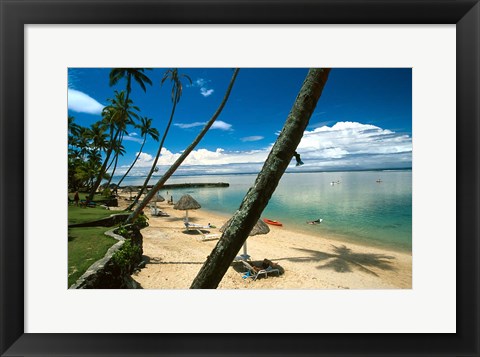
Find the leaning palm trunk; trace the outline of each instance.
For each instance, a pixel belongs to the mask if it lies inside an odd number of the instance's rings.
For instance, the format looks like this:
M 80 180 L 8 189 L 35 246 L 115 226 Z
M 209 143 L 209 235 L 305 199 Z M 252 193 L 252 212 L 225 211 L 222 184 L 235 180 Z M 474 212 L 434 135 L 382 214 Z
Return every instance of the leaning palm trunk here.
M 123 140 L 123 134 L 122 134 L 119 140 L 118 145 L 119 150 L 116 150 L 115 155 L 112 161 L 113 163 L 114 161 L 114 166 L 112 172 L 108 181 L 106 187 L 109 187 L 115 173 L 117 166 L 118 162 L 118 158 L 121 152 L 121 147 Z M 110 167 L 112 164 L 112 163 L 108 166 Z M 108 169 L 105 171 L 108 172 Z
M 105 170 L 105 172 L 108 172 L 111 167 L 115 162 L 118 156 L 118 154 L 115 154 L 114 156 L 108 165 Z
M 118 154 L 119 156 L 118 152 L 115 156 L 115 160 L 114 167 L 111 174 L 109 179 L 106 185 L 106 188 L 110 188 L 110 184 L 113 178 L 114 174 L 115 173 L 118 161 Z
M 208 131 L 222 111 L 228 99 L 238 73 L 239 69 L 235 69 L 234 73 L 232 77 L 224 97 L 219 107 L 212 117 L 194 140 L 174 163 L 153 187 L 142 201 L 138 205 L 134 212 L 127 218 L 126 223 L 131 223 L 142 211 L 158 191 L 172 175 L 198 144 Z
M 147 185 L 151 177 L 155 171 L 156 166 L 159 158 L 167 135 L 173 119 L 176 107 L 178 95 L 178 93 L 177 92 L 174 102 L 171 113 L 170 118 L 161 141 L 158 148 L 157 153 L 151 168 L 143 185 L 141 189 L 135 199 L 130 205 L 127 209 L 128 210 L 132 210 L 135 205 L 147 187 Z
M 146 135 L 144 139 L 144 140 L 138 153 L 134 161 L 126 172 L 123 176 L 119 181 L 117 185 L 117 187 L 120 187 L 120 185 L 123 181 L 128 175 L 129 173 L 136 163 L 139 157 L 143 150 L 144 145 L 146 141 Z
M 192 283 L 191 288 L 202 289 L 212 289 L 217 287 L 238 252 L 261 215 L 291 160 L 306 128 L 327 80 L 330 69 L 310 69 L 283 128 L 254 184 L 249 190 L 227 228 L 195 278 Z
M 91 189 L 88 197 L 87 200 L 90 201 L 92 200 L 106 172 L 107 163 L 108 163 L 112 152 L 114 148 L 114 144 L 116 141 L 120 132 L 120 129 L 118 129 L 107 152 L 105 160 L 101 168 L 97 178 L 93 185 Z

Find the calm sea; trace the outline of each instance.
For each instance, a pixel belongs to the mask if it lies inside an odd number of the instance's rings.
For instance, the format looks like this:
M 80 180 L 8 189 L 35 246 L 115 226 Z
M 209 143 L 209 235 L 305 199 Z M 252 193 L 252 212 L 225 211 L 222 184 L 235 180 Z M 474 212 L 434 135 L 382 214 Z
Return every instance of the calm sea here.
M 411 252 L 412 242 L 412 171 L 402 171 L 323 172 L 319 173 L 288 173 L 284 174 L 262 217 L 281 221 L 287 227 L 317 235 L 327 234 L 340 240 L 385 247 L 396 250 Z M 168 197 L 173 194 L 175 201 L 185 193 L 192 195 L 205 209 L 225 215 L 231 215 L 236 211 L 249 188 L 254 182 L 256 175 L 226 175 L 173 177 L 166 183 L 226 182 L 231 185 L 227 188 L 213 188 L 177 189 L 168 191 Z M 141 185 L 144 179 L 132 177 L 125 180 L 123 185 Z M 319 225 L 307 225 L 306 221 L 322 218 L 323 222 Z M 165 196 L 167 191 L 162 189 L 161 194 Z M 379 178 L 382 182 L 376 182 Z

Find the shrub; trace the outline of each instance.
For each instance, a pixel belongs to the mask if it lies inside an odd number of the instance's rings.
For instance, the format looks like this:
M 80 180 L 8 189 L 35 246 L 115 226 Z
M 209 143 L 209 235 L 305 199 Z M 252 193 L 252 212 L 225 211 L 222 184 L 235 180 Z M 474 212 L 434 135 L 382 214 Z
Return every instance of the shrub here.
M 135 220 L 133 223 L 134 226 L 139 230 L 141 229 L 149 226 L 148 221 L 148 217 L 144 214 L 140 214 Z
M 121 226 L 115 230 L 115 233 L 125 238 L 127 238 L 129 237 L 129 233 L 131 233 L 131 231 L 125 226 Z
M 123 245 L 112 257 L 112 261 L 121 271 L 125 271 L 132 272 L 134 267 L 141 257 L 141 248 L 133 243 L 130 239 L 126 239 Z
M 104 189 L 102 193 L 103 196 L 107 198 L 111 197 L 111 192 L 110 187 L 109 189 L 108 187 Z

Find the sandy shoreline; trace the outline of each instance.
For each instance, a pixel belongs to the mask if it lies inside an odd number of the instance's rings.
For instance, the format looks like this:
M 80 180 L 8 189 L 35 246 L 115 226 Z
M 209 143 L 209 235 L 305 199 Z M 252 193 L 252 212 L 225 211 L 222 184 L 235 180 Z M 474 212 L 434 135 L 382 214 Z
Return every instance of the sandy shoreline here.
M 248 239 L 248 253 L 254 261 L 261 261 L 266 258 L 282 266 L 285 272 L 280 277 L 272 276 L 255 280 L 242 278 L 242 274 L 231 266 L 225 275 L 218 288 L 225 289 L 410 289 L 412 285 L 412 258 L 411 254 L 338 241 L 326 236 L 321 238 L 281 227 L 270 226 L 270 232 L 266 235 L 253 236 Z M 200 241 L 198 232 L 185 233 L 183 221 L 186 212 L 177 210 L 165 203 L 161 203 L 156 206 L 168 213 L 170 217 L 152 217 L 149 209 L 144 210 L 148 217 L 150 226 L 142 230 L 144 255 L 147 259 L 147 264 L 142 270 L 132 276 L 144 289 L 188 289 L 196 275 L 218 240 Z M 218 229 L 230 218 L 201 209 L 188 212 L 191 223 L 204 224 L 210 223 L 218 228 L 208 229 L 210 234 L 220 233 Z M 118 210 L 125 208 L 129 202 L 120 197 Z

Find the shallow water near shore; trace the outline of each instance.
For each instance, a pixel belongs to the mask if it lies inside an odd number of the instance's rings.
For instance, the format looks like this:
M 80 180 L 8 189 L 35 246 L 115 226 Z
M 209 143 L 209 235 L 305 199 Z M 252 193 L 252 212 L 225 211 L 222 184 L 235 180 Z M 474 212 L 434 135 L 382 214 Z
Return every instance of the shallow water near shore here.
M 364 171 L 342 172 L 294 173 L 285 173 L 264 212 L 262 217 L 281 221 L 285 227 L 319 236 L 326 234 L 338 240 L 375 246 L 407 252 L 411 252 L 412 242 L 412 171 Z M 207 210 L 230 217 L 239 207 L 244 196 L 255 180 L 257 174 L 246 174 L 244 175 L 214 175 L 173 177 L 166 183 L 206 183 L 227 182 L 230 186 L 226 188 L 186 188 L 171 190 L 162 190 L 161 194 L 169 198 L 172 194 L 175 200 L 186 193 L 190 194 Z M 142 179 L 131 178 L 126 185 L 141 185 Z M 323 222 L 318 225 L 308 225 L 306 221 L 322 218 Z

